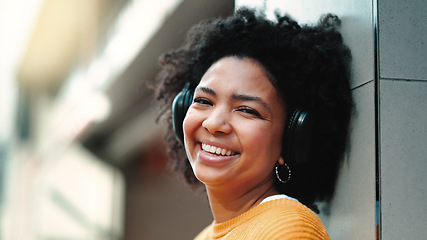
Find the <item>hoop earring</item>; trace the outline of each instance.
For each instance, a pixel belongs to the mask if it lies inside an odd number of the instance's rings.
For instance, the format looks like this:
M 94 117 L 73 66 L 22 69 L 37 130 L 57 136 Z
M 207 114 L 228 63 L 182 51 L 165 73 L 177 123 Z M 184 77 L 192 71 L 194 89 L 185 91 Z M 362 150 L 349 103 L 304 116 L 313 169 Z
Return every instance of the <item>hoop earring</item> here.
M 291 171 L 288 165 L 285 163 L 282 165 L 281 165 L 278 163 L 276 163 L 275 170 L 276 176 L 279 181 L 284 184 L 289 182 L 290 178 L 291 178 Z M 287 167 L 286 168 L 288 172 L 288 175 L 286 180 L 284 180 L 280 177 L 279 170 L 279 166 Z

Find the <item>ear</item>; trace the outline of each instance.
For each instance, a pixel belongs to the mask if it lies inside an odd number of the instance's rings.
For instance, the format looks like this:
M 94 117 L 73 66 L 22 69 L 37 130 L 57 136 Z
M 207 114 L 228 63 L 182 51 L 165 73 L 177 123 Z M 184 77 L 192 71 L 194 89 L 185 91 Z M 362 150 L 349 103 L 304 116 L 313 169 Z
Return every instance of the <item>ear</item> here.
M 281 156 L 278 161 L 278 162 L 280 165 L 284 165 L 285 163 L 283 158 Z

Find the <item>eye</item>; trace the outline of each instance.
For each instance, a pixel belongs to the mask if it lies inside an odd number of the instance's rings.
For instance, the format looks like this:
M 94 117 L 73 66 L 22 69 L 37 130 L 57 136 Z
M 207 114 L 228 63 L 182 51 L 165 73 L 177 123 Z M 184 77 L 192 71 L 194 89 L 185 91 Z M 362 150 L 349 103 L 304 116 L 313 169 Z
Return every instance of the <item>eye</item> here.
M 261 114 L 256 110 L 252 108 L 248 107 L 241 107 L 236 110 L 239 111 L 243 113 L 248 114 L 255 116 L 259 118 L 262 118 Z
M 211 106 L 212 104 L 213 103 L 209 100 L 205 98 L 200 97 L 196 97 L 193 102 L 199 104 L 203 105 L 207 105 Z

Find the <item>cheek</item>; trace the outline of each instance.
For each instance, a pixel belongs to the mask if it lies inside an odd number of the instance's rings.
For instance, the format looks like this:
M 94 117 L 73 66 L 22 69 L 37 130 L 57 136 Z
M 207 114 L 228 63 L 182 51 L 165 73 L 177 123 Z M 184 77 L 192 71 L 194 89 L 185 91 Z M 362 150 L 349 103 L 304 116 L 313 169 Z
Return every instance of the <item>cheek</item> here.
M 250 131 L 246 131 L 246 135 L 245 139 L 247 139 L 246 144 L 245 144 L 251 151 L 276 158 L 280 157 L 281 150 L 282 144 L 282 139 L 283 129 L 279 126 L 273 126 L 268 126 L 259 127 L 253 126 L 247 126 L 246 129 L 253 129 Z
M 190 108 L 187 113 L 184 119 L 183 124 L 184 139 L 187 139 L 190 135 L 191 137 L 193 133 L 197 127 L 197 116 Z
M 195 138 L 195 134 L 199 126 L 201 126 L 200 122 L 201 122 L 199 118 L 197 117 L 198 115 L 193 111 L 190 108 L 187 113 L 185 118 L 184 119 L 183 124 L 184 140 L 184 144 L 185 148 L 188 158 L 192 159 L 192 154 L 191 150 L 194 148 L 195 144 L 194 140 Z

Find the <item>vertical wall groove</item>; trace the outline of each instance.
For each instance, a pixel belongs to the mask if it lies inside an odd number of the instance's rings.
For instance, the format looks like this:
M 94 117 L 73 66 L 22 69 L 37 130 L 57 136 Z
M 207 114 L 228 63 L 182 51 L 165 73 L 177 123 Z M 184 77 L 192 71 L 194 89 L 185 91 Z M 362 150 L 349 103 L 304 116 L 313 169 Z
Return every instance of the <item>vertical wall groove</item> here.
M 380 82 L 379 61 L 380 57 L 379 46 L 379 39 L 378 4 L 377 0 L 373 0 L 372 3 L 373 16 L 374 42 L 374 80 L 375 114 L 375 148 L 376 184 L 376 219 L 377 229 L 376 227 L 377 235 L 377 240 L 381 239 L 381 194 L 381 162 L 380 127 Z

